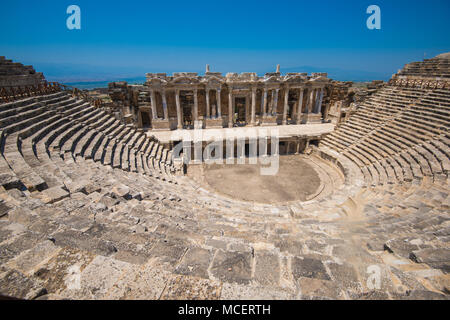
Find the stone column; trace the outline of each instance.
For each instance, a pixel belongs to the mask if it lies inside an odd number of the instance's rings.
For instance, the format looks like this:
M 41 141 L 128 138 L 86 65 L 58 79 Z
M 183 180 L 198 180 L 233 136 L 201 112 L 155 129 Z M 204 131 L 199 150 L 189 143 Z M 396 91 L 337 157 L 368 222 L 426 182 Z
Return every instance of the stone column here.
M 304 88 L 300 88 L 299 98 L 297 110 L 297 124 L 300 124 L 301 122 L 302 110 L 303 106 Z
M 180 94 L 179 90 L 176 90 L 176 100 L 177 118 L 177 127 L 178 129 L 182 129 L 183 128 L 182 119 L 182 115 L 180 103 L 180 98 L 179 94 Z
M 296 153 L 294 154 L 298 155 L 299 154 L 300 142 L 297 138 L 296 145 Z
M 229 88 L 228 98 L 229 102 L 228 119 L 228 127 L 231 128 L 233 127 L 233 97 L 231 88 Z
M 211 117 L 210 106 L 210 99 L 209 95 L 210 91 L 208 88 L 206 91 L 206 117 L 209 118 Z
M 250 110 L 250 102 L 249 104 L 250 97 L 251 96 L 247 95 L 245 97 L 245 121 L 247 125 L 248 123 L 248 119 L 251 118 L 251 114 L 250 117 L 249 116 L 250 112 L 249 108 Z
M 266 116 L 267 114 L 267 102 L 268 104 L 267 97 L 268 93 L 266 88 L 264 89 L 263 98 L 263 115 Z
M 261 106 L 260 104 L 260 108 L 261 112 L 260 110 L 261 117 L 263 115 L 264 111 L 264 102 L 263 93 L 262 93 L 260 102 Z
M 311 89 L 309 102 L 308 109 L 308 113 L 312 113 L 313 112 L 313 108 L 314 98 L 315 89 Z
M 320 91 L 318 103 L 316 111 L 316 113 L 320 113 L 321 112 L 322 102 L 323 101 L 324 89 L 322 88 L 321 87 Z
M 220 118 L 221 118 L 222 114 L 221 116 L 221 89 L 217 89 L 219 90 L 216 90 L 217 109 L 217 117 Z
M 275 89 L 273 93 L 272 91 L 273 96 L 272 103 L 272 109 L 271 113 L 273 117 L 275 115 L 277 114 L 278 106 L 278 94 L 280 91 L 280 89 Z
M 194 121 L 198 121 L 198 90 L 196 89 L 194 89 Z
M 151 94 L 150 96 L 151 100 L 152 116 L 153 119 L 157 119 L 158 118 L 157 115 L 156 102 L 155 91 L 153 90 L 151 90 Z
M 274 102 L 276 94 L 275 93 L 275 89 L 274 89 L 270 91 L 272 92 L 272 95 L 271 100 L 269 104 L 268 113 L 269 115 L 273 115 L 273 112 L 275 108 L 274 105 L 275 107 L 275 100 Z
M 306 99 L 305 106 L 304 110 L 305 108 L 305 114 L 308 114 L 309 112 L 308 108 L 309 104 L 309 95 L 310 97 L 308 90 L 310 89 L 305 88 L 304 91 L 304 96 L 306 93 Z
M 256 88 L 252 88 L 252 99 L 251 116 L 251 124 L 254 125 L 255 125 L 255 120 L 256 102 Z
M 284 102 L 283 117 L 282 124 L 285 125 L 287 124 L 287 113 L 289 105 L 288 106 L 289 92 L 289 88 L 286 88 L 285 91 Z
M 319 89 L 316 89 L 314 97 L 315 97 L 314 100 L 314 108 L 313 113 L 317 113 L 318 106 L 319 100 Z
M 272 106 L 271 115 L 275 115 L 277 114 L 278 104 L 279 89 L 275 89 L 274 91 L 273 89 L 273 95 Z
M 167 106 L 166 93 L 164 89 L 162 92 L 162 100 L 164 115 L 164 120 L 168 120 L 168 111 Z

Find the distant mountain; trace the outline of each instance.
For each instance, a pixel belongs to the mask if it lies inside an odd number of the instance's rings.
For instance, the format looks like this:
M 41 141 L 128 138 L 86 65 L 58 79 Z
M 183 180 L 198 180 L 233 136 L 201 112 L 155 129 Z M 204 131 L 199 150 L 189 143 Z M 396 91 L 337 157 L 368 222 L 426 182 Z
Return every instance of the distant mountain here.
M 350 70 L 335 68 L 321 68 L 309 66 L 303 66 L 299 67 L 280 68 L 281 73 L 305 72 L 309 73 L 316 72 L 324 72 L 328 73 L 328 77 L 335 80 L 344 81 L 353 81 L 358 82 L 363 81 L 382 80 L 386 81 L 390 79 L 393 73 L 374 72 L 358 70 Z
M 129 83 L 130 84 L 141 84 L 145 82 L 147 78 L 143 77 L 136 77 L 132 78 L 112 78 L 108 80 L 102 81 L 89 81 L 67 82 L 60 82 L 62 83 L 69 86 L 78 88 L 79 89 L 87 89 L 104 88 L 108 87 L 108 83 L 112 82 L 121 81 L 125 81 Z
M 162 70 L 156 69 L 148 70 L 142 67 L 114 66 L 103 66 L 83 64 L 39 63 L 33 65 L 38 72 L 43 72 L 47 80 L 52 81 L 56 81 L 82 89 L 103 88 L 107 87 L 109 82 L 118 81 L 126 81 L 130 83 L 141 83 L 145 82 L 145 72 L 165 72 L 169 75 L 178 70 Z M 301 66 L 297 67 L 280 68 L 282 73 L 301 72 L 309 73 L 316 72 L 327 72 L 329 78 L 342 81 L 353 81 L 358 82 L 376 80 L 389 80 L 392 74 L 380 72 L 373 72 L 358 70 L 349 70 L 338 68 L 324 68 L 309 66 Z M 268 72 L 274 72 L 274 70 L 268 70 L 262 69 L 257 73 L 261 76 Z M 190 70 L 180 70 L 183 71 L 196 72 L 196 70 L 192 70 L 188 68 Z M 203 71 L 197 70 L 198 74 L 203 74 Z M 226 71 L 222 74 L 226 76 Z
M 45 77 L 50 81 L 56 81 L 64 83 L 85 82 L 116 81 L 115 80 L 126 78 L 130 79 L 131 78 L 145 77 L 145 73 L 146 71 L 140 68 L 130 68 L 118 66 L 111 67 L 109 66 L 97 66 L 85 64 L 51 63 L 35 63 L 34 66 L 38 72 L 43 72 Z

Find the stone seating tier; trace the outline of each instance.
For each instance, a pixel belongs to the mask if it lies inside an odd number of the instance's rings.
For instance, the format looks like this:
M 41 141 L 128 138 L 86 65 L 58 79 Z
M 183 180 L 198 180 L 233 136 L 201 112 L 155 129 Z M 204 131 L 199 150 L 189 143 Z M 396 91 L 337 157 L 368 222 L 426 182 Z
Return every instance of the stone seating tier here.
M 319 148 L 311 146 L 312 154 L 305 157 L 320 169 L 323 191 L 309 201 L 273 204 L 249 203 L 222 196 L 177 173 L 169 150 L 130 126 L 123 125 L 108 113 L 64 92 L 34 97 L 0 105 L 0 294 L 19 298 L 76 299 L 169 299 L 174 298 L 195 299 L 448 299 L 449 241 L 450 204 L 448 171 L 450 167 L 449 108 L 450 91 L 439 89 L 416 89 L 387 86 L 365 100 L 350 119 L 321 141 Z M 368 267 L 380 266 L 383 277 L 380 289 L 368 289 Z M 73 289 L 64 281 L 77 265 L 81 273 L 81 289 Z

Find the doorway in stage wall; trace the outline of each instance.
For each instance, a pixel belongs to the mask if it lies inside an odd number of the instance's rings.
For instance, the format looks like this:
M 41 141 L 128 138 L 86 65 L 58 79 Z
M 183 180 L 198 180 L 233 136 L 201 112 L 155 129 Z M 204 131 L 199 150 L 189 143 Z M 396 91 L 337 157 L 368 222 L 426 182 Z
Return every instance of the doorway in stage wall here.
M 151 121 L 149 112 L 142 111 L 141 114 L 142 123 L 142 127 L 145 129 L 147 129 L 151 127 Z
M 235 124 L 238 126 L 245 126 L 246 124 L 246 98 L 244 97 L 236 97 L 235 100 L 235 111 L 234 109 L 235 115 Z
M 190 105 L 183 105 L 183 127 L 189 129 L 193 127 L 192 116 L 192 110 Z
M 193 129 L 193 118 L 194 100 L 193 93 L 189 91 L 181 91 L 180 94 L 180 100 L 183 116 L 183 127 L 186 129 Z
M 287 119 L 288 123 L 294 122 L 293 121 L 296 115 L 294 113 L 296 106 L 298 98 L 298 94 L 296 91 L 298 90 L 291 90 L 289 93 L 288 98 L 288 102 Z

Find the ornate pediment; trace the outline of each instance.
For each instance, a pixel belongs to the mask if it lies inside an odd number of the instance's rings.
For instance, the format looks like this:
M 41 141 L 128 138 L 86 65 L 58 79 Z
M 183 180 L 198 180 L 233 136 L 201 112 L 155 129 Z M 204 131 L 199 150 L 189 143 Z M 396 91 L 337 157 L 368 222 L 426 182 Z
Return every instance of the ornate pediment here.
M 318 77 L 311 79 L 310 82 L 329 82 L 330 80 L 330 79 L 324 76 L 318 76 Z
M 182 76 L 181 77 L 177 77 L 172 80 L 172 83 L 175 84 L 187 85 L 194 84 L 198 84 L 199 82 L 200 81 L 196 78 L 194 78 Z
M 148 78 L 146 82 L 148 86 L 157 87 L 163 86 L 167 84 L 167 81 L 159 78 Z
M 201 81 L 204 83 L 208 86 L 211 87 L 219 87 L 225 82 L 222 79 L 215 76 L 213 76 L 205 78 Z
M 301 84 L 305 82 L 305 80 L 302 76 L 298 75 L 289 75 L 284 77 L 283 82 L 287 83 L 296 84 Z
M 261 81 L 264 83 L 280 83 L 281 81 L 279 77 L 274 75 L 266 77 Z

